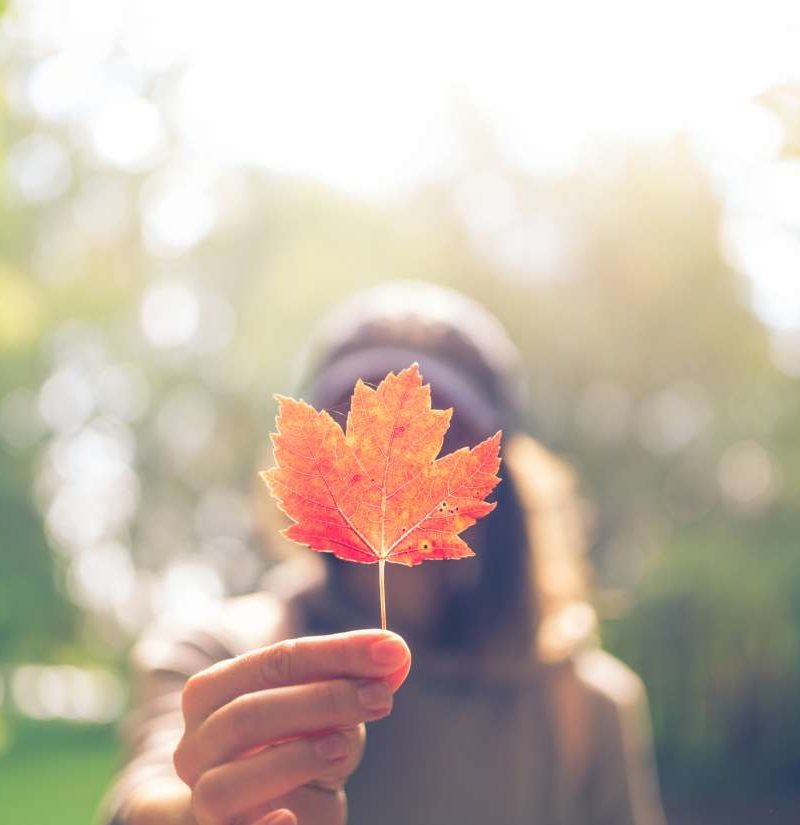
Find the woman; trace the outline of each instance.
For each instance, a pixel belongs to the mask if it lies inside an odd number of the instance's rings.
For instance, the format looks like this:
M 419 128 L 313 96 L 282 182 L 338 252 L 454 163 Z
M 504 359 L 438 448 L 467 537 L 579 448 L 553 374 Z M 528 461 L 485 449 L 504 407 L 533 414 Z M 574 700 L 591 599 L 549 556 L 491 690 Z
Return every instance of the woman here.
M 397 633 L 357 629 L 374 626 L 376 615 L 376 569 L 305 551 L 274 569 L 261 592 L 227 602 L 217 619 L 177 639 L 157 629 L 133 651 L 140 689 L 128 725 L 133 754 L 107 799 L 108 819 L 118 825 L 248 825 L 256 822 L 271 825 L 456 825 L 659 825 L 663 823 L 653 769 L 644 691 L 636 675 L 597 646 L 594 613 L 586 599 L 581 518 L 570 469 L 522 430 L 526 402 L 516 352 L 496 320 L 463 296 L 422 283 L 389 284 L 355 297 L 321 326 L 304 359 L 300 396 L 343 417 L 356 378 L 374 382 L 416 360 L 432 389 L 434 408 L 456 408 L 443 452 L 475 443 L 502 427 L 505 434 L 496 510 L 464 535 L 477 555 L 471 560 L 388 570 L 390 624 Z M 276 510 L 267 534 L 277 535 Z

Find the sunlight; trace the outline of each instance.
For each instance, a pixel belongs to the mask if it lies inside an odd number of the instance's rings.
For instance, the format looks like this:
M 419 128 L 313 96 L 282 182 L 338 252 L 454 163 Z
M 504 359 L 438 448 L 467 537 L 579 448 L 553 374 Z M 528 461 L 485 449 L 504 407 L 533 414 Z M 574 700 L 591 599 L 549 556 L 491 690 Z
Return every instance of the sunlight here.
M 112 0 L 36 0 L 4 25 L 41 57 L 22 84 L 24 103 L 46 120 L 73 121 L 88 133 L 90 147 L 99 161 L 131 172 L 146 169 L 165 149 L 163 115 L 167 111 L 188 155 L 189 169 L 250 163 L 280 174 L 313 178 L 365 199 L 390 199 L 428 181 L 450 177 L 467 167 L 463 134 L 472 109 L 484 116 L 497 146 L 507 157 L 543 177 L 575 172 L 596 146 L 611 141 L 663 138 L 678 132 L 689 134 L 729 208 L 798 225 L 797 171 L 786 177 L 783 163 L 773 165 L 783 138 L 776 119 L 753 101 L 766 87 L 800 74 L 800 6 L 790 0 L 738 4 L 618 0 L 599 5 L 578 0 L 542 5 L 496 2 L 430 4 L 412 0 L 390 14 L 380 6 L 358 0 L 284 3 L 230 0 L 223 16 L 214 4 L 191 4 L 184 0 Z M 155 255 L 172 255 L 197 244 L 216 222 L 206 181 L 190 179 L 150 183 L 141 192 L 146 244 Z M 759 254 L 749 230 L 733 238 L 742 223 L 727 223 L 725 245 L 753 285 L 754 305 L 765 324 L 781 329 L 796 322 L 794 312 L 780 310 L 788 294 L 792 307 L 800 301 L 794 258 Z M 16 147 L 9 160 L 21 195 L 31 201 L 51 199 L 68 185 L 70 173 L 51 138 L 39 134 Z M 533 261 L 553 273 L 563 267 L 564 240 L 543 223 L 531 242 L 527 227 L 510 231 L 496 256 L 510 272 Z M 483 180 L 459 193 L 457 207 L 469 225 L 513 227 L 513 195 Z M 143 91 L 147 76 L 163 72 L 155 106 Z
M 195 145 L 223 157 L 248 158 L 280 170 L 312 175 L 363 194 L 379 194 L 446 171 L 457 159 L 452 155 L 453 101 L 466 99 L 491 117 L 500 143 L 536 170 L 562 171 L 575 162 L 588 142 L 597 137 L 659 137 L 681 129 L 708 129 L 716 118 L 729 119 L 731 105 L 744 104 L 769 83 L 798 67 L 796 39 L 799 29 L 784 25 L 792 5 L 773 1 L 775 16 L 766 15 L 763 4 L 749 4 L 737 10 L 726 6 L 723 29 L 719 4 L 614 2 L 601 7 L 573 1 L 533 8 L 514 3 L 455 5 L 404 4 L 403 13 L 390 19 L 371 4 L 254 4 L 238 0 L 239 11 L 220 21 L 216 14 L 197 18 L 185 86 L 184 127 Z
M 254 161 L 283 172 L 310 175 L 362 194 L 380 194 L 447 171 L 454 163 L 453 104 L 466 99 L 492 118 L 499 142 L 536 169 L 561 170 L 573 163 L 586 143 L 599 136 L 656 137 L 682 129 L 712 133 L 715 122 L 729 123 L 731 110 L 800 67 L 796 44 L 800 26 L 800 8 L 786 0 L 739 4 L 615 0 L 600 7 L 580 0 L 533 6 L 509 2 L 430 5 L 414 0 L 391 16 L 374 4 L 350 0 L 335 5 L 307 1 L 288 4 L 231 0 L 222 16 L 215 6 L 184 2 L 71 0 L 70 4 L 39 0 L 16 20 L 17 34 L 55 52 L 36 66 L 27 83 L 31 102 L 39 113 L 53 118 L 78 111 L 100 117 L 107 108 L 121 105 L 113 90 L 129 95 L 141 85 L 141 72 L 181 63 L 186 67 L 177 104 L 185 137 L 198 151 L 224 161 Z M 127 104 L 134 134 L 121 135 L 120 161 L 129 163 L 157 141 L 157 122 L 140 104 Z M 111 54 L 120 32 L 127 64 L 116 63 L 102 74 L 93 65 Z M 113 135 L 109 124 L 99 137 L 104 154 Z

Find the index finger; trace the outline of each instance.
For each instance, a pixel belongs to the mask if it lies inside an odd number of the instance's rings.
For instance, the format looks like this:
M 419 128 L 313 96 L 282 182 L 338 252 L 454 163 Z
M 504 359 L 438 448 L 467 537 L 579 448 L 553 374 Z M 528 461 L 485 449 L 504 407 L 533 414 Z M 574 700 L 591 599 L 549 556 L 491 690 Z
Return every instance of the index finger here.
M 403 639 L 390 631 L 372 630 L 358 630 L 324 636 L 314 636 L 285 640 L 218 663 L 189 678 L 183 692 L 183 708 L 187 723 L 198 722 L 239 695 L 271 688 L 339 678 L 383 678 L 393 691 L 398 689 L 410 671 L 410 651 Z

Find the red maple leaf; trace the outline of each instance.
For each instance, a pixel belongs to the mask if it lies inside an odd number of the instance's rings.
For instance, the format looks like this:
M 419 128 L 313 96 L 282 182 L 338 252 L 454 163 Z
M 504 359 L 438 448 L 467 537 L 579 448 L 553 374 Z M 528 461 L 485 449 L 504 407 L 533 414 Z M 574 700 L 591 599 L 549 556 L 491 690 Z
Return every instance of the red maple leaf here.
M 429 385 L 424 385 L 416 362 L 396 375 L 390 372 L 375 390 L 359 379 L 354 389 L 345 432 L 326 411 L 318 411 L 306 403 L 278 395 L 277 433 L 271 435 L 277 465 L 261 474 L 282 511 L 296 522 L 281 532 L 291 540 L 350 561 L 379 564 L 382 627 L 386 628 L 385 611 L 384 568 L 386 562 L 415 565 L 429 559 L 456 559 L 475 555 L 458 535 L 497 506 L 484 500 L 500 480 L 498 476 L 501 431 L 471 449 L 463 448 L 437 459 L 453 410 L 432 410 Z

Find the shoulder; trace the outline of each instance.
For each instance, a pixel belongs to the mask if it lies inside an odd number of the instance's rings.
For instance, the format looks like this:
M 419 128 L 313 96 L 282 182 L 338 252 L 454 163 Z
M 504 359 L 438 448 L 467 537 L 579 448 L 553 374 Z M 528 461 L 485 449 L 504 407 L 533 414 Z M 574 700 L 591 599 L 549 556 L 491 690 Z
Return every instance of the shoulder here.
M 599 648 L 583 650 L 573 657 L 573 670 L 576 682 L 581 690 L 592 700 L 598 704 L 618 708 L 640 705 L 645 699 L 645 690 L 642 680 L 633 670 L 611 654 Z
M 554 669 L 554 687 L 557 703 L 569 707 L 568 716 L 580 715 L 594 723 L 618 717 L 628 709 L 641 707 L 646 701 L 646 692 L 642 681 L 634 671 L 613 655 L 599 648 L 587 648 L 575 653 Z
M 597 810 L 607 812 L 601 821 L 665 825 L 659 795 L 646 691 L 642 680 L 632 669 L 607 652 L 596 649 L 583 652 L 574 658 L 575 681 L 588 700 L 591 728 L 594 735 L 587 768 L 590 792 Z
M 626 750 L 625 742 L 640 728 L 639 722 L 646 706 L 645 690 L 641 680 L 634 671 L 612 655 L 598 648 L 588 648 L 575 653 L 556 670 L 553 696 L 556 715 L 558 736 L 562 750 L 578 774 L 583 774 L 602 752 Z
M 585 712 L 589 726 L 595 733 L 596 741 L 605 743 L 607 747 L 616 740 L 623 750 L 626 743 L 640 738 L 648 719 L 646 690 L 641 678 L 629 667 L 613 655 L 601 649 L 584 650 L 573 658 L 574 681 L 577 689 L 584 697 Z
M 593 813 L 582 817 L 581 821 L 660 825 L 664 823 L 658 792 L 645 688 L 642 681 L 634 671 L 614 656 L 598 648 L 576 652 L 562 670 L 556 693 L 557 737 L 574 787 L 580 787 Z
M 645 764 L 650 764 L 651 734 L 646 690 L 641 679 L 633 670 L 611 654 L 599 649 L 584 651 L 575 657 L 573 662 L 574 682 L 583 699 L 585 724 L 592 735 L 593 744 L 590 749 L 594 756 L 595 767 L 602 775 L 619 770 L 626 775 L 639 770 Z

